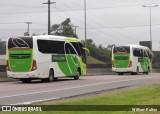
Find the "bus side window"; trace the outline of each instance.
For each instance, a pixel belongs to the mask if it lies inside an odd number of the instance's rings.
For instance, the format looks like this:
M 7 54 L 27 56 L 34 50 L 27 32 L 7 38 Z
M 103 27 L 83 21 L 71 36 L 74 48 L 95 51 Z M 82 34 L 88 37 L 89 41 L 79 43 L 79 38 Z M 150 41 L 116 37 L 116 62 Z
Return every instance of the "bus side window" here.
M 152 55 L 149 50 L 146 50 L 147 54 L 148 54 L 148 58 L 151 59 L 152 59 Z
M 49 53 L 50 51 L 48 44 L 48 41 L 46 40 L 37 40 L 38 48 L 38 50 L 42 53 Z
M 136 57 L 138 57 L 139 54 L 137 53 L 139 53 L 137 48 L 136 48 L 134 49 L 133 50 L 133 55 Z
M 139 49 L 140 53 L 139 57 L 144 57 L 143 49 Z
M 72 46 L 68 43 L 65 45 L 66 53 L 67 54 L 76 54 L 76 53 Z
M 146 50 L 144 50 L 144 57 L 147 57 L 148 59 L 148 56 L 146 52 Z
M 49 43 L 50 53 L 63 54 L 64 54 L 64 42 L 62 41 L 50 41 Z
M 80 47 L 78 42 L 71 42 L 71 43 L 74 47 L 79 56 L 81 56 L 81 52 Z
M 142 53 L 144 53 L 142 49 L 135 48 L 134 50 L 133 48 L 133 55 L 136 57 L 143 57 L 144 54 Z

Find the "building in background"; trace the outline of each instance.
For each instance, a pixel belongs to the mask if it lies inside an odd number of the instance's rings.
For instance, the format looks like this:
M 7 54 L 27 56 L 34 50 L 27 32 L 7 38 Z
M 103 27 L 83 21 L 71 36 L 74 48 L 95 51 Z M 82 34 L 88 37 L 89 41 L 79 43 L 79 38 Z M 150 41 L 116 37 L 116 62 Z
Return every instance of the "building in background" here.
M 151 41 L 140 41 L 139 44 L 143 46 L 147 46 L 149 49 L 153 49 L 151 47 Z

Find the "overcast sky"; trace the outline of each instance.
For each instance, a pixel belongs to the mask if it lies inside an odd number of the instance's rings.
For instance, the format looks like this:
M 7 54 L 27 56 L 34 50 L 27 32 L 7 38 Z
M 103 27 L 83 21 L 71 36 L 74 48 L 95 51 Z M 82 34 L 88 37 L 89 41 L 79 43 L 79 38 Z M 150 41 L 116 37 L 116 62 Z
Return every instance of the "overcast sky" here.
M 148 7 L 141 7 L 144 5 L 160 5 L 160 0 L 86 0 L 87 4 L 87 38 L 93 39 L 96 44 L 106 46 L 110 44 L 122 45 L 131 44 L 139 44 L 139 41 L 150 40 L 150 26 L 149 28 L 150 20 L 150 11 Z M 49 0 L 0 0 L 0 38 L 4 40 L 10 36 L 22 36 L 27 30 L 27 24 L 24 22 L 33 22 L 30 26 L 30 33 L 34 33 L 39 34 L 47 33 L 47 17 L 48 19 L 47 10 L 47 5 L 41 4 Z M 51 5 L 51 24 L 59 24 L 67 18 L 71 18 L 72 25 L 79 26 L 77 29 L 77 33 L 80 39 L 84 40 L 84 0 L 51 0 L 52 2 L 56 2 L 56 5 L 54 4 Z M 160 6 L 152 8 L 152 32 L 153 46 L 153 50 L 160 50 Z

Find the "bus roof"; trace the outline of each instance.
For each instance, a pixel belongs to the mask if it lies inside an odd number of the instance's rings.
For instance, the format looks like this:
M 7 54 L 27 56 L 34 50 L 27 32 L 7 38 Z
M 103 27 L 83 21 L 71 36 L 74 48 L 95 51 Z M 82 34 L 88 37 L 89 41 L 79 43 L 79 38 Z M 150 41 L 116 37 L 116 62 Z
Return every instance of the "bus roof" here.
M 145 49 L 150 50 L 147 46 L 138 45 L 134 45 L 133 44 L 129 45 L 121 45 L 116 47 L 127 46 L 135 48 L 141 48 Z M 115 46 L 116 46 L 116 45 L 115 44 Z
M 77 42 L 81 42 L 81 40 L 76 38 L 70 37 L 61 36 L 51 35 L 41 35 L 39 36 L 32 36 L 34 40 L 35 39 L 40 39 L 53 40 L 60 40 L 64 41 Z

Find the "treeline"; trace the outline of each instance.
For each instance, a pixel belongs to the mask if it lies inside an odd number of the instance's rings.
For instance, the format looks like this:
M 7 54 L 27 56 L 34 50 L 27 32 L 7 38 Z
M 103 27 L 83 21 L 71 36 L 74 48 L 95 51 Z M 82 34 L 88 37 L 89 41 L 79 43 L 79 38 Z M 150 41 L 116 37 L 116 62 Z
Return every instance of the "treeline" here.
M 90 51 L 90 56 L 91 56 L 106 63 L 107 64 L 111 64 L 111 53 L 110 49 L 106 48 L 108 47 L 104 47 L 101 45 L 97 46 L 93 41 L 92 39 L 88 39 L 86 42 L 86 46 Z
M 160 51 L 153 51 L 154 56 L 153 57 L 153 61 L 152 64 L 153 62 L 153 67 L 156 68 L 160 68 Z
M 1 38 L 0 41 L 0 55 L 2 55 L 6 54 L 6 41 L 1 41 Z

